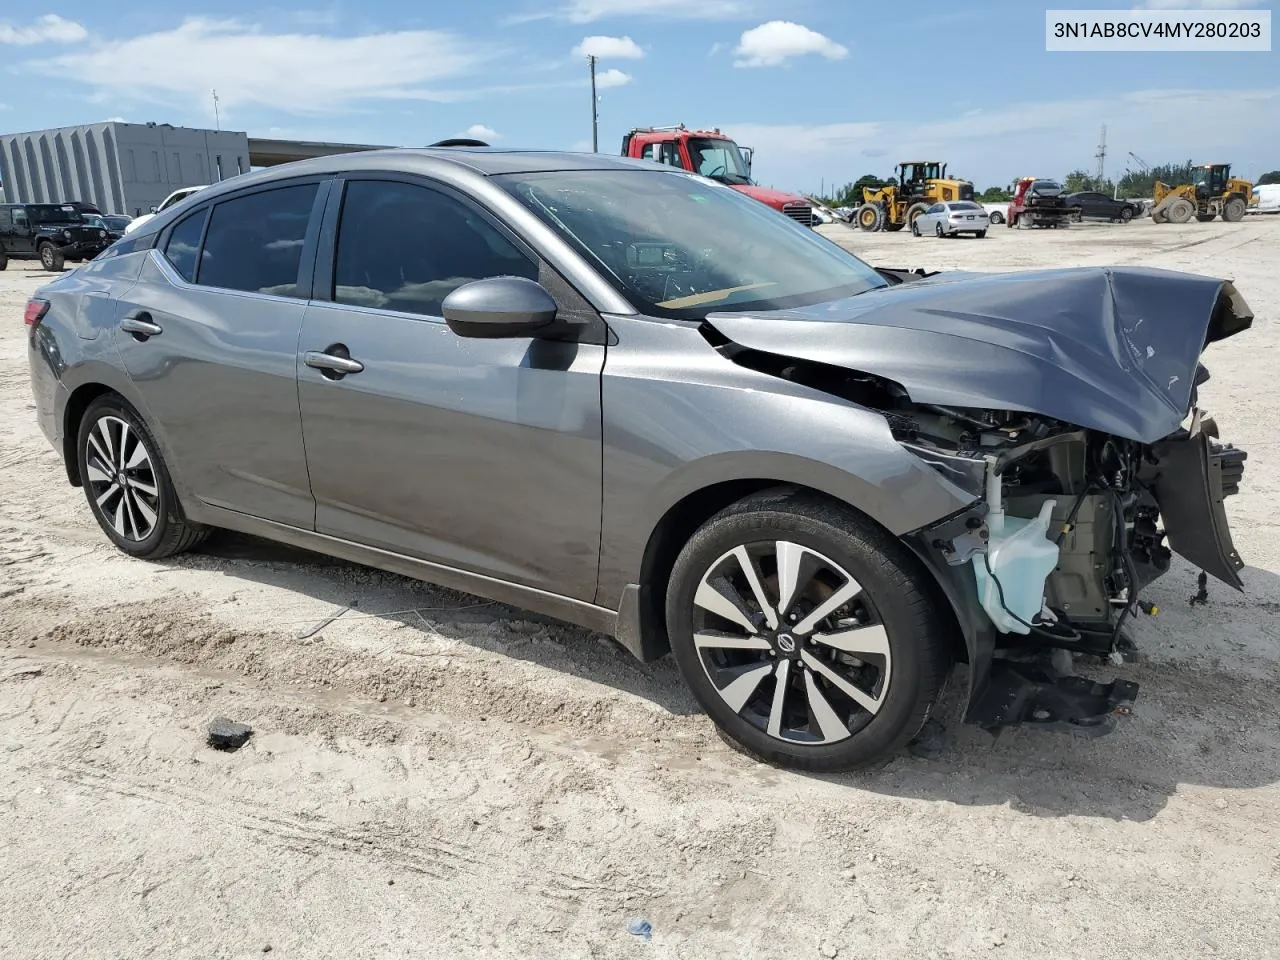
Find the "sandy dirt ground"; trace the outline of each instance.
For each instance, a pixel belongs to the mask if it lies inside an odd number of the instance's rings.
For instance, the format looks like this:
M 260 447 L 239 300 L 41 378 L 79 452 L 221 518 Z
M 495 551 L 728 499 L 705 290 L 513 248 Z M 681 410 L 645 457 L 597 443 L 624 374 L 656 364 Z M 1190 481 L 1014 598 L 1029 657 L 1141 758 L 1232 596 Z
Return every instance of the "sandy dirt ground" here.
M 1243 596 L 1211 582 L 1207 606 L 1190 606 L 1196 572 L 1180 562 L 1148 595 L 1163 609 L 1133 631 L 1142 651 L 1135 663 L 1092 670 L 1142 683 L 1136 714 L 1117 734 L 1091 742 L 1013 730 L 998 738 L 958 724 L 955 693 L 942 706 L 950 740 L 937 760 L 906 755 L 858 775 L 812 778 L 757 765 L 726 748 L 684 690 L 670 660 L 640 666 L 608 639 L 463 595 L 238 536 L 220 535 L 196 554 L 157 564 L 131 561 L 110 548 L 33 421 L 22 303 L 48 276 L 19 263 L 0 276 L 0 702 L 0 939 L 7 960 L 23 958 L 492 958 L 967 958 L 1280 957 L 1280 711 L 1276 711 L 1280 628 L 1280 349 L 1280 218 L 1249 218 L 1241 224 L 1082 224 L 1061 232 L 996 229 L 982 242 L 822 230 L 879 265 L 992 270 L 1087 264 L 1158 265 L 1233 278 L 1259 317 L 1253 331 L 1208 350 L 1213 379 L 1202 392 L 1228 438 L 1250 451 L 1243 492 L 1228 502 L 1239 550 L 1248 562 Z M 205 747 L 204 726 L 217 714 L 252 723 L 256 735 L 235 754 Z M 650 922 L 651 940 L 627 931 L 639 919 Z

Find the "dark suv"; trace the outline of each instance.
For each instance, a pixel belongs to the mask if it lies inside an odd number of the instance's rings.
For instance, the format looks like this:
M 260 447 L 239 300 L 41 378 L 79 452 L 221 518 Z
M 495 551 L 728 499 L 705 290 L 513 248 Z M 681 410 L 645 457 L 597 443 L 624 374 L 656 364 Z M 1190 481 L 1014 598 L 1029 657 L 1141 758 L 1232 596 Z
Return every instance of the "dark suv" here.
M 105 228 L 89 224 L 74 203 L 59 204 L 0 204 L 0 270 L 6 269 L 8 259 L 39 259 L 45 269 L 53 272 L 62 271 L 65 260 L 76 262 L 93 258 L 110 244 L 111 240 Z

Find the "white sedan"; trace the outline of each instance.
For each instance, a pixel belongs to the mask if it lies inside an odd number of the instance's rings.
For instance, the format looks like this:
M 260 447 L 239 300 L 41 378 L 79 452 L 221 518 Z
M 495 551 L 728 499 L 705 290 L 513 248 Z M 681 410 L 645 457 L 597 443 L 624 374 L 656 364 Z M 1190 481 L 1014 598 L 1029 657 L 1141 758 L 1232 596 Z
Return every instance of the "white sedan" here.
M 127 234 L 131 233 L 158 214 L 205 187 L 207 185 L 197 185 L 178 189 L 169 194 L 159 206 L 151 208 L 151 212 L 140 216 L 132 220 L 125 226 L 124 233 Z
M 949 201 L 932 205 L 912 223 L 912 232 L 916 237 L 931 233 L 938 237 L 957 236 L 964 233 L 970 233 L 979 238 L 985 237 L 989 226 L 989 213 L 982 207 L 973 201 Z

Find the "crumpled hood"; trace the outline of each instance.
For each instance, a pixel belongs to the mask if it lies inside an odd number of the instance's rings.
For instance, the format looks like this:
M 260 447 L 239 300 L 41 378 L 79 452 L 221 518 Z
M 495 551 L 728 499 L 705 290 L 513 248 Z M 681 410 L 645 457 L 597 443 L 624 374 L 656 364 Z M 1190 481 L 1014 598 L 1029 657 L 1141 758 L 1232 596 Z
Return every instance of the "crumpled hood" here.
M 781 208 L 784 204 L 797 203 L 809 203 L 807 199 L 799 195 L 752 184 L 731 184 L 732 188 L 770 206 Z
M 871 374 L 899 383 L 916 403 L 1025 411 L 1150 444 L 1176 431 L 1187 413 L 1201 352 L 1206 344 L 1249 328 L 1253 314 L 1229 281 L 1155 268 L 1067 268 L 1008 274 L 953 273 L 875 290 L 855 297 L 797 309 L 755 314 L 715 313 L 706 322 L 731 341 L 746 348 Z

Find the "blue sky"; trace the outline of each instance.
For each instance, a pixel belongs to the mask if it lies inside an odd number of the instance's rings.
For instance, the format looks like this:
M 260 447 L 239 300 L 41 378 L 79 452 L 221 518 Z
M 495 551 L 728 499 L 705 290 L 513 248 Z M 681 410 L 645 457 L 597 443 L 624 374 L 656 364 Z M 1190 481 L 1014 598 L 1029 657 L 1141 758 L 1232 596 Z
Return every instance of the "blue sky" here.
M 950 161 L 950 170 L 985 187 L 1022 175 L 1061 176 L 1077 166 L 1092 170 L 1101 124 L 1108 125 L 1109 172 L 1123 172 L 1130 151 L 1149 162 L 1228 160 L 1249 177 L 1280 165 L 1280 53 L 1045 53 L 1043 7 L 1020 2 L 864 3 L 853 0 L 505 0 L 420 4 L 396 0 L 314 0 L 301 9 L 240 0 L 112 3 L 7 4 L 0 18 L 0 133 L 114 119 L 212 126 L 212 88 L 219 91 L 222 127 L 261 135 L 415 146 L 471 131 L 499 145 L 590 149 L 590 102 L 583 45 L 600 53 L 600 147 L 613 153 L 630 126 L 675 123 L 718 127 L 756 150 L 755 174 L 766 185 L 809 191 L 867 173 L 887 174 L 895 161 L 921 155 Z M 1139 6 L 1269 7 L 1249 0 L 1134 0 Z M 881 38 L 906 36 L 913 41 L 882 43 Z

